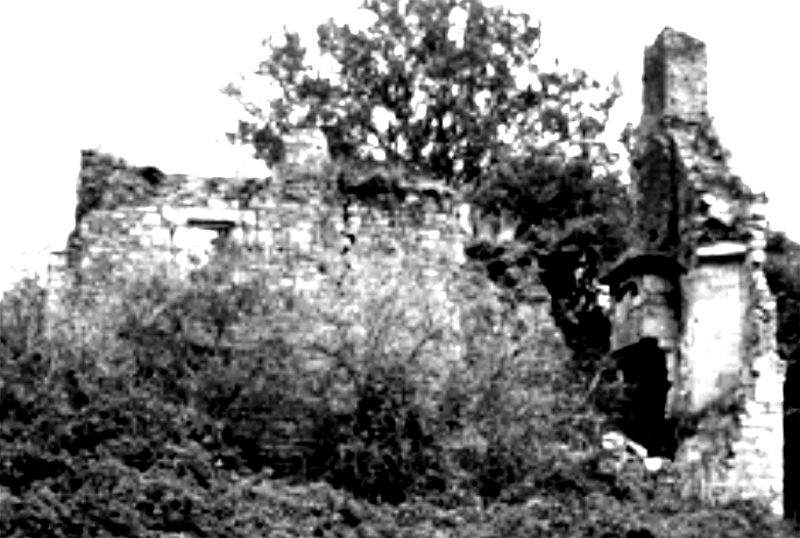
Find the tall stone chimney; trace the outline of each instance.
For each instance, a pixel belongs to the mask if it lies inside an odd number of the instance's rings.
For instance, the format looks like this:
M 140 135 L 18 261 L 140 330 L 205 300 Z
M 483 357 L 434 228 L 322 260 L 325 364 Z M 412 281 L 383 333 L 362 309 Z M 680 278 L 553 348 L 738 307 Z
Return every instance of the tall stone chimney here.
M 645 338 L 653 338 L 664 355 L 635 353 L 653 371 L 662 371 L 665 360 L 669 386 L 666 415 L 696 425 L 692 436 L 676 431 L 674 459 L 700 494 L 710 500 L 745 498 L 759 500 L 778 515 L 784 511 L 783 364 L 777 352 L 775 298 L 771 295 L 763 269 L 768 226 L 757 208 L 760 199 L 728 168 L 727 155 L 713 128 L 707 110 L 706 48 L 703 42 L 667 27 L 645 51 L 643 82 L 643 115 L 637 131 L 632 170 L 636 229 L 635 250 L 605 277 L 614 298 L 613 343 L 614 353 L 623 354 Z M 790 513 L 800 514 L 800 504 L 789 498 Z
M 703 181 L 700 176 L 709 168 L 706 156 L 697 150 L 698 133 L 708 124 L 706 48 L 703 42 L 667 26 L 657 37 L 654 43 L 645 49 L 643 81 L 643 115 L 638 129 L 639 139 L 634 158 L 634 189 L 639 251 L 675 256 L 680 263 L 685 263 L 690 255 L 681 240 L 688 231 L 687 217 L 694 208 L 694 187 Z
M 706 48 L 704 43 L 686 34 L 667 27 L 658 36 L 653 45 L 646 47 L 645 52 L 643 81 L 644 85 L 644 116 L 673 118 L 688 122 L 702 121 L 706 115 L 707 95 Z

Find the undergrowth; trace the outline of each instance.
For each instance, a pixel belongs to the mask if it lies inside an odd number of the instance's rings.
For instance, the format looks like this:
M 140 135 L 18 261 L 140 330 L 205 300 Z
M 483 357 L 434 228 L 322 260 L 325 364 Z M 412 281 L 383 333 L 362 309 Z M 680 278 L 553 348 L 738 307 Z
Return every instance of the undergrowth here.
M 530 321 L 520 306 L 506 301 L 480 276 L 460 282 L 465 306 L 460 329 L 463 361 L 443 361 L 448 329 L 433 315 L 409 315 L 420 295 L 413 283 L 361 298 L 348 311 L 254 284 L 228 282 L 218 274 L 200 271 L 190 286 L 161 276 L 127 282 L 115 300 L 73 303 L 69 316 L 45 320 L 46 296 L 34 280 L 22 281 L 0 304 L 0 531 L 3 537 L 195 536 L 202 537 L 310 536 L 473 537 L 555 536 L 576 537 L 778 536 L 779 529 L 752 505 L 711 507 L 680 495 L 668 478 L 649 475 L 633 463 L 623 468 L 609 463 L 597 446 L 604 419 L 587 407 L 584 391 L 568 370 L 567 351 L 555 328 Z

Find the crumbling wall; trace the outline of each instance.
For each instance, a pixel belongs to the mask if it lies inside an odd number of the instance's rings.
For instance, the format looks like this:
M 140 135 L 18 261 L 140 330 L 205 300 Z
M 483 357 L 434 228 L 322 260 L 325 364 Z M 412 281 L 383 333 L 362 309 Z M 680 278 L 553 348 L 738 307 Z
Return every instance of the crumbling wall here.
M 685 269 L 672 255 L 655 252 L 644 254 L 634 250 L 622 258 L 601 280 L 609 287 L 613 297 L 611 343 L 611 351 L 618 351 L 638 344 L 643 339 L 652 337 L 664 353 L 666 364 L 666 380 L 669 384 L 666 411 L 671 412 L 676 406 L 677 390 L 681 384 L 679 362 L 680 338 L 680 315 L 682 304 L 680 278 Z
M 769 505 L 775 513 L 782 513 L 783 477 L 783 367 L 776 352 L 775 302 L 768 289 L 762 267 L 765 256 L 767 226 L 763 214 L 764 195 L 755 194 L 727 167 L 728 155 L 720 143 L 707 112 L 705 44 L 687 35 L 667 27 L 645 52 L 643 112 L 633 156 L 633 178 L 639 253 L 667 256 L 686 269 L 685 275 L 671 281 L 681 294 L 681 303 L 669 309 L 675 322 L 678 350 L 669 410 L 680 419 L 682 443 L 675 460 L 685 469 L 688 486 L 708 499 L 755 498 Z M 664 318 L 664 312 L 651 318 Z
M 118 157 L 93 151 L 83 151 L 79 178 L 75 227 L 69 237 L 66 252 L 67 264 L 75 277 L 91 282 L 95 285 L 163 264 L 173 263 L 175 271 L 187 270 L 192 263 L 182 258 L 192 254 L 202 254 L 203 244 L 193 249 L 185 240 L 195 231 L 208 231 L 212 237 L 234 232 L 249 244 L 257 245 L 258 233 L 265 228 L 259 221 L 265 205 L 263 179 L 202 178 L 182 175 L 167 175 L 152 167 L 135 167 Z M 205 246 L 207 250 L 213 249 L 210 243 Z
M 459 316 L 451 285 L 463 259 L 464 232 L 459 223 L 459 201 L 453 192 L 384 167 L 350 170 L 330 163 L 317 136 L 304 143 L 295 135 L 287 146 L 287 159 L 265 178 L 205 178 L 163 173 L 156 169 L 136 167 L 119 158 L 92 151 L 83 151 L 75 227 L 69 239 L 64 270 L 54 280 L 69 280 L 86 293 L 103 295 L 122 279 L 158 269 L 180 278 L 223 251 L 237 260 L 230 268 L 234 279 L 244 279 L 255 273 L 266 285 L 289 290 L 335 312 L 360 302 L 352 295 L 377 296 L 401 285 L 415 288 L 434 316 L 457 331 Z M 443 360 L 460 352 L 455 344 L 441 353 Z
M 747 282 L 750 276 L 745 269 L 744 259 L 745 247 L 719 256 L 701 258 L 686 279 L 684 292 L 687 308 L 684 332 L 684 353 L 683 360 L 686 364 L 686 407 L 689 412 L 696 413 L 706 409 L 738 386 L 745 358 L 745 347 L 746 309 L 750 300 Z
M 740 401 L 744 404 L 738 415 L 738 431 L 732 447 L 733 455 L 727 475 L 721 486 L 724 492 L 746 498 L 755 498 L 767 502 L 775 514 L 782 514 L 784 509 L 784 438 L 784 389 L 786 366 L 778 354 L 776 301 L 768 286 L 764 269 L 767 223 L 764 213 L 765 197 L 747 207 L 746 224 L 749 230 L 746 264 L 750 300 L 747 305 L 746 316 L 745 362 L 742 369 Z

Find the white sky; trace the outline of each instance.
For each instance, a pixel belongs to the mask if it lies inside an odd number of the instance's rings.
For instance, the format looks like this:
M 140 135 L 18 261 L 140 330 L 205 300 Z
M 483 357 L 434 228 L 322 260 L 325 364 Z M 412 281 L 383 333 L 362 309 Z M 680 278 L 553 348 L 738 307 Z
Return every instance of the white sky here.
M 193 2 L 172 0 L 126 2 L 54 1 L 0 2 L 0 168 L 3 174 L 0 202 L 0 284 L 11 276 L 10 268 L 42 263 L 42 253 L 63 248 L 72 220 L 80 149 L 100 147 L 136 164 L 158 166 L 168 172 L 207 175 L 229 175 L 262 169 L 247 160 L 248 150 L 227 145 L 223 133 L 234 128 L 241 113 L 238 105 L 217 92 L 220 87 L 257 68 L 261 40 L 284 23 L 310 31 L 327 16 L 350 17 L 356 0 L 326 0 Z M 606 83 L 618 70 L 625 94 L 612 114 L 611 132 L 615 137 L 627 120 L 636 123 L 639 117 L 643 50 L 666 24 L 706 41 L 708 47 L 710 108 L 723 142 L 733 153 L 733 167 L 753 188 L 766 190 L 771 199 L 770 217 L 775 227 L 800 240 L 800 219 L 794 219 L 794 182 L 800 179 L 789 158 L 797 155 L 795 127 L 800 121 L 794 92 L 798 90 L 794 51 L 800 51 L 800 37 L 796 37 L 794 2 L 649 1 L 586 2 L 507 0 L 511 8 L 524 10 L 543 20 L 542 61 L 557 55 L 563 65 L 582 68 Z

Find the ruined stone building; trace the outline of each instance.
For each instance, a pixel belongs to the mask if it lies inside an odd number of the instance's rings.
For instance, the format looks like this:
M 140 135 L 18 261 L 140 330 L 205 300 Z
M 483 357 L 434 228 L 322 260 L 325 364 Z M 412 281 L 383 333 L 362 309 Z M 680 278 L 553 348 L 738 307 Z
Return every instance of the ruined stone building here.
M 75 224 L 65 251 L 54 254 L 54 265 L 69 267 L 72 275 L 97 276 L 144 271 L 160 262 L 180 272 L 201 265 L 226 245 L 236 246 L 248 252 L 248 260 L 262 269 L 281 271 L 286 257 L 294 257 L 304 271 L 327 266 L 333 272 L 349 252 L 349 263 L 355 263 L 362 253 L 379 251 L 390 253 L 413 247 L 438 251 L 436 258 L 458 259 L 462 241 L 455 194 L 445 188 L 421 181 L 407 181 L 408 177 L 391 177 L 391 171 L 368 169 L 344 187 L 336 183 L 342 178 L 333 165 L 328 170 L 327 151 L 311 133 L 299 133 L 287 138 L 287 162 L 260 178 L 208 178 L 164 173 L 154 167 L 138 167 L 112 155 L 87 150 L 82 153 Z M 298 264 L 293 264 L 291 274 L 276 274 L 276 280 L 298 278 L 310 287 L 315 279 L 297 273 Z
M 725 152 L 714 134 L 706 106 L 706 56 L 704 43 L 667 27 L 645 52 L 643 110 L 633 162 L 633 194 L 635 198 L 636 245 L 604 278 L 612 294 L 612 349 L 629 379 L 641 386 L 637 421 L 653 426 L 639 440 L 652 452 L 686 462 L 706 495 L 715 498 L 739 496 L 764 500 L 779 514 L 784 509 L 783 365 L 777 354 L 775 305 L 762 270 L 766 245 L 765 196 L 753 194 L 727 167 Z M 269 282 L 318 297 L 334 296 L 340 279 L 354 276 L 364 289 L 384 286 L 392 274 L 401 274 L 408 256 L 426 260 L 426 294 L 440 297 L 443 305 L 455 302 L 444 287 L 450 273 L 460 271 L 466 234 L 463 218 L 468 211 L 455 193 L 418 182 L 386 184 L 367 174 L 361 182 L 343 187 L 328 158 L 324 138 L 301 133 L 286 141 L 287 162 L 262 178 L 202 178 L 164 173 L 155 168 L 134 166 L 120 159 L 93 151 L 83 151 L 75 225 L 66 251 L 55 256 L 52 279 L 82 279 L 82 286 L 112 280 L 117 273 L 144 273 L 157 264 L 182 274 L 231 245 L 245 253 L 237 270 L 246 273 L 248 264 L 269 275 Z
M 419 285 L 419 294 L 438 308 L 437 315 L 457 328 L 456 311 L 448 284 L 461 265 L 464 232 L 459 223 L 459 197 L 447 189 L 380 166 L 344 172 L 329 160 L 325 138 L 315 131 L 299 131 L 285 138 L 285 160 L 259 178 L 211 178 L 162 173 L 158 168 L 135 166 L 115 156 L 94 151 L 82 151 L 75 222 L 65 250 L 52 255 L 50 274 L 51 310 L 59 311 L 60 290 L 80 291 L 81 296 L 103 297 L 130 276 L 142 277 L 157 272 L 179 280 L 214 260 L 227 260 L 232 279 L 241 282 L 258 274 L 259 282 L 278 290 L 286 290 L 336 312 L 353 302 L 342 294 L 357 292 L 376 293 L 413 277 Z
M 710 499 L 754 498 L 768 503 L 777 514 L 784 509 L 783 361 L 777 355 L 776 308 L 763 271 L 766 243 L 765 196 L 752 193 L 727 167 L 725 154 L 712 129 L 706 106 L 706 51 L 704 43 L 667 27 L 645 51 L 643 109 L 633 161 L 632 187 L 636 211 L 635 247 L 603 278 L 612 295 L 612 351 L 626 370 L 625 377 L 641 386 L 637 422 L 651 424 L 647 432 L 636 432 L 649 451 L 669 456 L 690 468 L 703 495 Z

